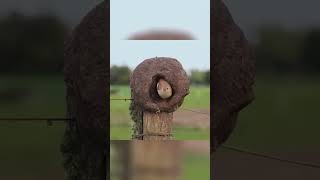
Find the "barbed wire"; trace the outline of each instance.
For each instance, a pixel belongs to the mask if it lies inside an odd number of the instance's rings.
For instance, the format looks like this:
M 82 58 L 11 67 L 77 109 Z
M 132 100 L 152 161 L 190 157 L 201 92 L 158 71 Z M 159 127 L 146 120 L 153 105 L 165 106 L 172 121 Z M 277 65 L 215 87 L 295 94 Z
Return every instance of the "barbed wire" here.
M 208 117 L 210 117 L 210 114 L 194 110 L 181 107 L 178 109 L 188 111 L 204 115 Z M 125 101 L 134 100 L 132 98 L 110 98 L 111 101 Z
M 179 108 L 182 110 L 188 111 L 196 113 L 207 116 L 208 117 L 210 117 L 210 114 L 202 112 L 189 109 L 185 108 Z
M 48 126 L 52 126 L 54 124 L 51 122 L 65 122 L 73 120 L 74 119 L 66 118 L 0 118 L 0 121 L 9 122 L 27 122 L 40 121 L 44 121 L 46 122 Z
M 0 121 L 68 121 L 73 119 L 65 118 L 0 118 Z
M 220 147 L 222 148 L 240 153 L 246 154 L 262 158 L 279 161 L 279 162 L 283 162 L 296 165 L 307 167 L 316 168 L 320 169 L 320 164 L 315 164 L 310 162 L 306 162 L 291 160 L 286 159 L 266 154 L 254 152 L 252 151 L 239 148 L 231 146 L 223 145 Z M 0 121 L 6 121 L 10 122 L 15 121 L 42 121 L 46 121 L 49 126 L 52 125 L 52 122 L 57 121 L 64 122 L 69 121 L 74 119 L 66 118 L 0 118 Z M 190 109 L 184 108 L 179 108 L 182 110 L 188 111 L 204 115 L 210 117 L 210 114 Z M 134 99 L 128 98 L 110 98 L 110 100 L 116 100 L 129 101 Z
M 286 159 L 270 155 L 262 153 L 259 153 L 248 150 L 242 149 L 236 147 L 225 145 L 221 145 L 221 148 L 223 148 L 227 150 L 230 150 L 236 152 L 250 155 L 262 158 L 273 160 L 286 163 L 302 166 L 307 167 L 315 168 L 320 169 L 320 164 L 317 164 L 309 162 L 298 161 Z
M 46 121 L 48 125 L 52 125 L 52 122 L 58 121 L 63 122 L 65 122 L 73 119 L 68 118 L 0 118 L 0 121 L 6 121 L 10 122 L 17 121 L 25 122 L 30 121 L 28 122 L 35 121 Z M 196 113 L 210 117 L 210 114 L 209 114 L 202 112 L 190 109 L 184 108 L 180 108 L 180 110 L 190 111 L 191 112 Z M 129 101 L 134 100 L 131 98 L 110 98 L 111 101 Z
M 129 101 L 134 99 L 128 98 L 110 98 L 110 100 L 120 100 Z

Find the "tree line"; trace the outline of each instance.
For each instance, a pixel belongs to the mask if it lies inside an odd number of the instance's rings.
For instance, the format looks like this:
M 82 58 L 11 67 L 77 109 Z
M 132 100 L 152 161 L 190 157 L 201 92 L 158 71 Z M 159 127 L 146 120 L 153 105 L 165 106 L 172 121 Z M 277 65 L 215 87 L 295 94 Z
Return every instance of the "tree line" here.
M 23 14 L 13 13 L 8 16 L 0 20 L 0 55 L 1 59 L 0 64 L 0 72 L 7 73 L 11 72 L 16 73 L 35 73 L 39 72 L 46 73 L 61 73 L 63 65 L 63 49 L 64 47 L 63 42 L 68 33 L 67 27 L 61 20 L 54 16 L 49 15 L 33 16 L 24 16 Z
M 64 41 L 70 32 L 67 25 L 64 24 L 62 20 L 52 15 L 25 16 L 18 13 L 14 13 L 0 19 L 0 55 L 1 59 L 0 64 L 0 73 L 10 72 L 17 73 L 36 73 L 40 72 L 45 73 L 57 73 L 61 74 L 63 66 L 63 55 Z M 320 28 L 308 28 L 297 30 L 287 29 L 278 25 L 268 25 L 261 26 L 256 29 L 257 39 L 255 43 L 251 44 L 254 50 L 258 72 L 286 73 L 297 72 L 307 74 L 320 72 L 320 53 L 318 52 L 320 41 Z M 124 84 L 128 83 L 128 74 L 131 70 L 126 67 L 113 67 L 111 76 L 112 82 Z M 210 78 L 209 72 L 205 72 L 194 70 L 190 72 L 190 78 L 193 84 L 207 84 Z
M 110 67 L 110 83 L 116 85 L 128 85 L 130 81 L 130 78 L 132 71 L 128 66 L 124 65 L 120 66 L 114 65 Z M 204 71 L 202 70 L 191 70 L 189 74 L 189 77 L 192 84 L 199 85 L 209 85 L 210 83 L 210 71 L 208 70 Z
M 265 72 L 284 73 L 288 73 L 297 72 L 307 74 L 320 72 L 320 55 L 319 51 L 320 37 L 320 28 L 312 28 L 301 30 L 295 30 L 287 29 L 278 25 L 266 25 L 258 28 L 257 33 L 257 43 L 251 45 L 254 49 L 257 66 L 258 71 Z

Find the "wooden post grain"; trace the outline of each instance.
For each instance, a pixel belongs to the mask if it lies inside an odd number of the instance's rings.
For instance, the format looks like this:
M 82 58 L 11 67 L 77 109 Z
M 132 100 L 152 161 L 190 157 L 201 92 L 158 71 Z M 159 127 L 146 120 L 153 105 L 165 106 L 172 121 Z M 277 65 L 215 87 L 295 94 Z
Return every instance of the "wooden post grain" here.
M 171 139 L 171 135 L 173 120 L 173 113 L 162 112 L 158 113 L 148 112 L 147 111 L 143 113 L 143 140 L 169 140 Z

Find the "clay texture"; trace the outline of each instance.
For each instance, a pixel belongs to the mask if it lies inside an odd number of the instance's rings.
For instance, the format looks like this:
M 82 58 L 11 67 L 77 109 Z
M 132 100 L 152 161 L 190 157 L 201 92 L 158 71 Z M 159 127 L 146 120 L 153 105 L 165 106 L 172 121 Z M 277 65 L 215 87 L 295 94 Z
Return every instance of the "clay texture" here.
M 141 107 L 145 111 L 155 112 L 159 110 L 162 112 L 174 112 L 183 102 L 184 98 L 189 92 L 189 80 L 187 75 L 179 61 L 173 58 L 165 57 L 156 57 L 149 59 L 145 60 L 140 64 L 136 68 L 133 72 L 130 83 L 131 93 L 135 105 Z M 171 86 L 173 90 L 173 94 L 170 98 L 166 99 L 160 98 L 157 92 L 156 84 L 160 78 L 166 80 Z

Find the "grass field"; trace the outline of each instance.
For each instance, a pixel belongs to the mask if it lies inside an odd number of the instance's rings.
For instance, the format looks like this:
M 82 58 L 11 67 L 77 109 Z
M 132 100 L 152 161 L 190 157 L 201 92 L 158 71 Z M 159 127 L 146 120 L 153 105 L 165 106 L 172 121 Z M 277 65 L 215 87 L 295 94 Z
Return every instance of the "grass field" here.
M 182 171 L 182 180 L 209 180 L 210 178 L 210 160 L 209 155 L 205 155 L 190 153 L 188 153 L 185 157 L 182 164 L 183 164 Z
M 196 128 L 192 128 L 175 126 L 173 129 L 173 138 L 176 140 L 205 140 L 209 138 L 210 134 L 209 135 L 209 130 L 204 130 Z M 127 125 L 123 124 L 121 125 L 112 125 L 112 127 L 110 129 L 111 140 L 127 140 L 131 139 L 132 133 L 132 127 L 131 125 Z
M 27 122 L 23 123 L 19 122 L 12 123 L 8 122 L 0 122 L 0 141 L 2 142 L 0 148 L 0 179 L 25 180 L 40 180 L 44 179 L 53 180 L 64 178 L 64 171 L 62 165 L 62 157 L 60 151 L 60 146 L 65 126 L 63 122 L 54 123 L 53 126 L 48 127 L 46 122 Z M 19 76 L 12 75 L 8 76 L 0 76 L 0 115 L 2 118 L 7 117 L 11 118 L 32 117 L 36 118 L 41 117 L 65 117 L 65 92 L 63 78 L 62 76 Z M 189 131 L 187 138 L 202 139 L 209 136 L 207 132 L 202 132 L 187 130 L 179 128 L 175 128 L 176 137 L 182 139 L 183 131 Z M 185 104 L 195 104 L 199 105 L 199 107 L 206 107 L 209 103 L 208 97 L 206 101 L 192 102 L 187 98 Z M 16 91 L 17 97 L 12 98 L 8 98 L 4 95 L 12 90 Z M 124 118 L 130 115 L 124 113 L 127 109 L 123 108 L 118 108 L 118 115 L 125 114 Z M 185 168 L 191 169 L 196 164 L 187 162 Z M 123 130 L 129 138 L 131 135 L 130 126 L 128 130 Z M 194 158 L 190 157 L 188 161 L 193 161 Z M 129 102 L 117 102 L 126 104 L 127 106 Z M 196 157 L 195 162 L 201 163 Z M 117 109 L 115 105 L 110 108 Z M 197 97 L 202 96 L 200 92 Z M 111 131 L 116 130 L 120 129 L 111 129 Z M 206 165 L 202 164 L 205 169 Z M 189 105 L 185 107 L 193 107 Z M 127 97 L 128 94 L 123 94 Z M 122 107 L 122 104 L 117 105 Z M 208 92 L 208 90 L 202 89 Z
M 258 77 L 255 90 L 256 94 L 256 100 L 247 108 L 241 113 L 237 126 L 228 143 L 242 147 L 248 147 L 253 150 L 266 150 L 275 151 L 279 150 L 296 151 L 311 151 L 318 152 L 320 149 L 320 133 L 319 129 L 320 125 L 319 111 L 320 91 L 320 77 L 296 77 L 287 78 L 275 77 Z M 0 179 L 10 179 L 39 180 L 46 179 L 50 180 L 63 179 L 63 169 L 61 165 L 61 155 L 59 151 L 61 139 L 65 127 L 63 123 L 55 123 L 50 128 L 45 123 L 14 123 L 0 122 L 0 139 L 1 143 L 0 148 Z M 65 117 L 65 97 L 63 80 L 63 76 L 0 76 L 0 94 L 10 88 L 25 88 L 27 92 L 27 96 L 12 100 L 0 98 L 0 116 L 5 117 L 38 117 L 42 116 L 49 117 Z M 129 102 L 117 102 L 124 104 L 113 105 L 111 111 L 116 110 L 124 113 L 117 113 L 117 117 L 123 116 L 123 119 L 117 119 L 115 123 L 121 125 L 121 121 L 127 122 L 129 114 L 119 107 L 126 105 Z M 196 100 L 193 102 L 189 96 L 183 106 L 193 108 L 192 103 L 198 103 L 197 107 L 206 107 L 206 103 Z M 123 131 L 127 133 L 130 129 Z M 116 120 L 111 117 L 112 121 Z M 110 129 L 114 131 L 118 129 Z
M 110 101 L 110 109 L 111 125 L 110 134 L 112 140 L 127 140 L 131 139 L 132 131 L 132 124 L 131 119 L 129 113 L 129 107 L 130 101 Z M 207 86 L 191 86 L 190 90 L 190 94 L 186 97 L 182 107 L 190 109 L 209 109 L 210 105 L 210 88 Z M 174 126 L 173 132 L 174 136 L 174 139 L 181 140 L 186 140 L 209 139 L 210 134 L 210 130 L 203 130 L 198 128 Z M 111 95 L 112 98 L 131 98 L 129 86 L 111 86 L 111 90 L 117 92 Z
M 1 143 L 0 148 L 0 179 L 21 180 L 40 180 L 44 179 L 51 180 L 64 179 L 64 173 L 62 165 L 62 159 L 60 151 L 60 146 L 65 126 L 63 122 L 54 123 L 53 126 L 48 127 L 46 122 L 0 122 L 0 139 Z M 32 75 L 28 76 L 4 75 L 0 75 L 0 118 L 23 118 L 60 117 L 65 117 L 65 93 L 63 78 L 62 76 L 36 76 Z M 12 94 L 8 99 L 6 94 L 11 91 L 16 93 Z
M 320 97 L 320 77 L 303 77 L 294 76 L 290 77 L 258 77 L 255 89 L 256 98 L 254 102 L 244 110 L 240 114 L 237 126 L 228 143 L 242 147 L 248 147 L 251 149 L 276 151 L 280 150 L 289 151 L 301 151 L 299 150 L 315 151 L 320 150 L 320 140 L 319 142 L 320 133 L 319 129 L 320 125 L 319 107 Z
M 56 123 L 53 126 L 49 127 L 44 123 L 15 123 L 17 124 L 2 122 L 0 124 L 0 139 L 1 143 L 0 148 L 0 179 L 7 180 L 43 180 L 41 179 L 55 180 L 64 178 L 64 171 L 62 165 L 62 157 L 60 151 L 60 145 L 64 130 L 64 124 Z
M 65 91 L 63 77 L 58 75 L 55 76 L 51 75 L 41 75 L 37 76 L 33 75 L 0 75 L 0 116 L 3 117 L 63 117 L 66 115 L 65 96 Z M 7 93 L 12 94 L 8 97 Z

